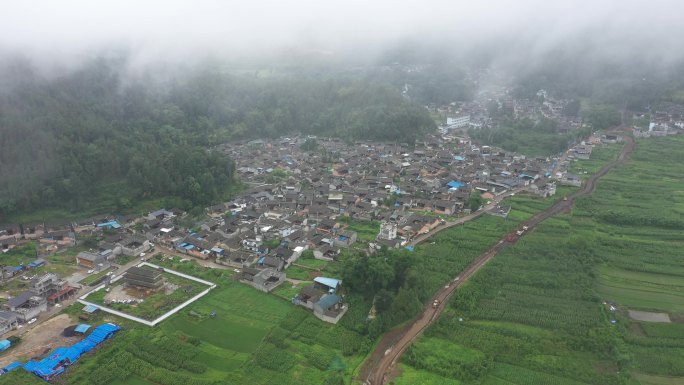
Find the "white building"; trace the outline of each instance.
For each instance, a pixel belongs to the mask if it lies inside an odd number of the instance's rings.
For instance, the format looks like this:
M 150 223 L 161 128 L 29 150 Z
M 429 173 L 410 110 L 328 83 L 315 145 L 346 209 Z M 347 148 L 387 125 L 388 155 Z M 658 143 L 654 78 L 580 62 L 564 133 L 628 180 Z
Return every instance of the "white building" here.
M 379 239 L 392 240 L 396 239 L 397 233 L 397 224 L 393 222 L 391 222 L 383 221 L 381 224 L 379 236 L 378 237 Z
M 446 124 L 448 128 L 453 129 L 466 127 L 469 125 L 470 121 L 470 115 L 460 115 L 462 116 L 451 117 L 447 117 L 447 120 Z

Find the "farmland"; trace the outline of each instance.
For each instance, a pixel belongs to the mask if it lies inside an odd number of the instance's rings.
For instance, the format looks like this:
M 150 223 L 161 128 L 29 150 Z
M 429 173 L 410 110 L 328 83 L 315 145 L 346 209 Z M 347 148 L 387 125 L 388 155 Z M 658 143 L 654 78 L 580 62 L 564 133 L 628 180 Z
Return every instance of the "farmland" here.
M 87 355 L 71 368 L 62 379 L 70 384 L 134 384 L 139 385 L 166 384 L 268 384 L 276 382 L 282 384 L 340 384 L 349 378 L 373 343 L 365 337 L 341 325 L 335 326 L 320 321 L 305 309 L 296 307 L 282 298 L 260 292 L 235 281 L 231 271 L 203 268 L 193 262 L 178 262 L 176 258 L 157 258 L 154 262 L 215 282 L 219 287 L 153 329 L 109 315 L 103 315 L 107 319 L 122 325 L 124 330 L 95 353 Z M 0 379 L 0 384 L 9 383 L 27 376 L 20 370 Z M 360 322 L 365 315 L 366 309 L 361 312 L 350 311 L 346 316 Z M 76 305 L 65 310 L 78 315 L 80 307 Z
M 676 322 L 684 320 L 682 302 L 684 276 L 681 232 L 684 227 L 684 196 L 681 192 L 684 181 L 680 172 L 684 159 L 680 149 L 684 143 L 684 138 L 678 137 L 641 141 L 629 162 L 601 179 L 593 195 L 578 200 L 572 213 L 551 218 L 498 255 L 452 298 L 447 309 L 419 342 L 410 348 L 402 363 L 409 368 L 396 382 L 405 382 L 404 376 L 441 376 L 453 371 L 449 376 L 466 384 L 645 384 L 682 384 L 684 373 L 684 329 L 681 324 L 654 323 L 630 320 L 626 313 L 628 309 L 665 312 Z M 477 369 L 454 372 L 459 364 L 439 359 L 441 342 L 476 351 L 474 356 L 483 357 Z M 434 344 L 440 341 L 433 349 L 421 348 L 421 344 Z M 604 302 L 614 304 L 613 310 Z

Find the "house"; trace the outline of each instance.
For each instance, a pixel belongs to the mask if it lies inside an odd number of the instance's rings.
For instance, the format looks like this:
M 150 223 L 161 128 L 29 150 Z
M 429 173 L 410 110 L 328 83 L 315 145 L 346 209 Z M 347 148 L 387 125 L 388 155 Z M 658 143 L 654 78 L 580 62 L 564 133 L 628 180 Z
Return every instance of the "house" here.
M 528 191 L 540 197 L 545 198 L 555 195 L 556 191 L 556 186 L 552 183 L 545 183 L 538 185 L 534 184 L 529 187 Z
M 109 263 L 103 255 L 89 252 L 79 252 L 76 257 L 76 261 L 78 265 L 83 266 L 89 269 L 95 269 L 100 270 L 109 267 Z
M 240 278 L 241 282 L 248 284 L 259 290 L 266 292 L 270 292 L 284 282 L 286 278 L 286 274 L 274 269 L 268 268 L 261 270 L 249 268 L 244 268 L 241 273 Z
M 31 291 L 41 296 L 46 297 L 53 292 L 59 290 L 60 284 L 60 280 L 55 273 L 47 273 L 40 276 L 34 278 L 30 280 L 29 286 Z
M 19 319 L 16 313 L 11 312 L 7 311 L 0 311 L 0 336 L 16 328 L 19 323 Z
M 581 146 L 576 146 L 574 149 L 574 155 L 577 159 L 581 159 L 586 160 L 590 159 L 593 147 L 590 145 L 579 145 Z
M 332 246 L 328 244 L 324 244 L 314 249 L 313 254 L 314 252 L 314 258 L 317 259 L 330 261 L 335 260 L 340 253 L 340 249 Z
M 120 247 L 122 254 L 129 256 L 138 256 L 142 253 L 148 251 L 151 247 L 148 240 L 142 237 L 138 236 L 132 236 L 134 237 L 127 238 L 115 244 Z
M 507 218 L 511 210 L 511 206 L 510 205 L 500 206 L 502 205 L 497 205 L 497 206 L 487 211 L 488 214 L 504 218 Z
M 582 183 L 581 178 L 578 176 L 574 174 L 569 173 L 565 173 L 560 180 L 560 184 L 563 185 L 568 186 L 581 187 Z
M 54 273 L 47 273 L 34 278 L 29 282 L 29 290 L 46 299 L 49 304 L 55 304 L 71 297 L 76 294 L 78 288 L 69 285 L 67 281 L 61 279 Z
M 293 303 L 302 306 L 311 310 L 314 308 L 314 304 L 320 300 L 320 298 L 326 294 L 325 292 L 317 289 L 313 286 L 306 286 L 300 290 L 299 294 L 294 298 Z
M 457 202 L 444 200 L 440 200 L 433 203 L 434 211 L 439 214 L 452 215 L 457 212 L 457 207 L 462 207 L 463 203 L 461 202 Z
M 242 268 L 252 264 L 254 259 L 252 254 L 239 250 L 224 254 L 216 257 L 216 263 L 233 267 L 238 268 Z
M 7 310 L 17 314 L 18 319 L 23 322 L 27 322 L 29 320 L 38 316 L 42 312 L 47 311 L 47 300 L 44 298 L 31 291 L 26 291 L 17 296 L 9 298 L 7 302 L 2 306 Z
M 326 322 L 336 324 L 346 312 L 348 310 L 348 306 L 343 303 L 343 298 L 335 294 L 327 294 L 314 304 L 313 312 L 316 317 Z
M 165 209 L 161 209 L 153 212 L 151 212 L 147 215 L 146 219 L 151 220 L 156 220 L 163 221 L 167 219 L 175 218 L 175 214 L 171 211 L 169 211 Z
M 357 236 L 356 232 L 347 230 L 339 230 L 333 238 L 333 245 L 335 246 L 348 248 L 357 240 Z
M 378 239 L 392 240 L 396 239 L 397 235 L 397 225 L 395 222 L 383 221 L 382 220 L 380 228 L 380 232 L 378 236 Z
M 273 269 L 277 271 L 282 271 L 284 267 L 284 260 L 280 258 L 276 257 L 268 256 L 264 256 L 258 260 L 257 264 L 259 268 L 268 269 Z
M 147 267 L 131 267 L 124 273 L 124 281 L 127 286 L 134 286 L 147 288 L 158 289 L 162 287 L 164 283 L 164 281 L 160 270 Z

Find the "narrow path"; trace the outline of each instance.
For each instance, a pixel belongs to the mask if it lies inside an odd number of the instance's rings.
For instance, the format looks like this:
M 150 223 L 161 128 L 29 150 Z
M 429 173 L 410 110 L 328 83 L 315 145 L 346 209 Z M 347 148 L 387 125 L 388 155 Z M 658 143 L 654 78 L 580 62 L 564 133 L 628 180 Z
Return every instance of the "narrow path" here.
M 367 385 L 381 385 L 386 383 L 396 364 L 410 344 L 442 313 L 449 299 L 457 289 L 498 253 L 510 245 L 505 237 L 478 257 L 458 276 L 437 291 L 414 321 L 410 324 L 389 332 L 380 342 L 368 360 L 363 366 L 360 373 L 360 377 Z M 576 197 L 592 194 L 597 181 L 618 165 L 623 163 L 636 147 L 633 138 L 624 137 L 626 143 L 617 159 L 609 163 L 589 178 L 583 188 L 568 196 L 566 200 L 560 200 L 548 209 L 537 214 L 520 225 L 528 226 L 530 230 L 543 221 L 562 212 L 570 210 Z M 432 304 L 435 300 L 439 300 L 439 305 L 433 309 Z M 436 233 L 432 231 L 429 235 Z

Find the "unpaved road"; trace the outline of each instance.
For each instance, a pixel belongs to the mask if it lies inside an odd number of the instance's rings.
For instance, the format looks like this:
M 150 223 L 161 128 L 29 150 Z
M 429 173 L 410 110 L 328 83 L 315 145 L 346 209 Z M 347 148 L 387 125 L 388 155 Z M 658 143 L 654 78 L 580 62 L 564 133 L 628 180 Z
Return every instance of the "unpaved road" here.
M 499 242 L 475 259 L 464 271 L 443 287 L 431 298 L 421 314 L 408 326 L 401 327 L 399 331 L 394 330 L 385 335 L 360 371 L 360 379 L 371 385 L 381 385 L 386 383 L 396 364 L 410 344 L 442 313 L 448 300 L 457 289 L 498 253 L 510 245 L 504 236 Z M 609 163 L 589 178 L 583 188 L 568 196 L 566 200 L 559 200 L 550 208 L 537 214 L 520 225 L 527 225 L 530 231 L 537 225 L 543 221 L 562 212 L 566 212 L 570 210 L 574 201 L 577 197 L 590 194 L 594 191 L 597 181 L 618 165 L 623 163 L 636 146 L 633 139 L 629 137 L 624 137 L 626 143 L 618 158 L 614 161 Z M 439 305 L 435 308 L 431 307 L 434 300 L 439 300 Z M 430 233 L 432 235 L 444 229 L 440 228 Z M 424 241 L 427 237 L 419 240 Z
M 82 339 L 81 337 L 63 337 L 62 334 L 63 329 L 78 322 L 66 314 L 61 314 L 43 322 L 24 335 L 20 344 L 5 354 L 0 355 L 0 367 L 4 367 L 10 363 L 15 361 L 20 357 L 32 358 L 42 355 L 44 351 L 59 346 L 68 346 Z

